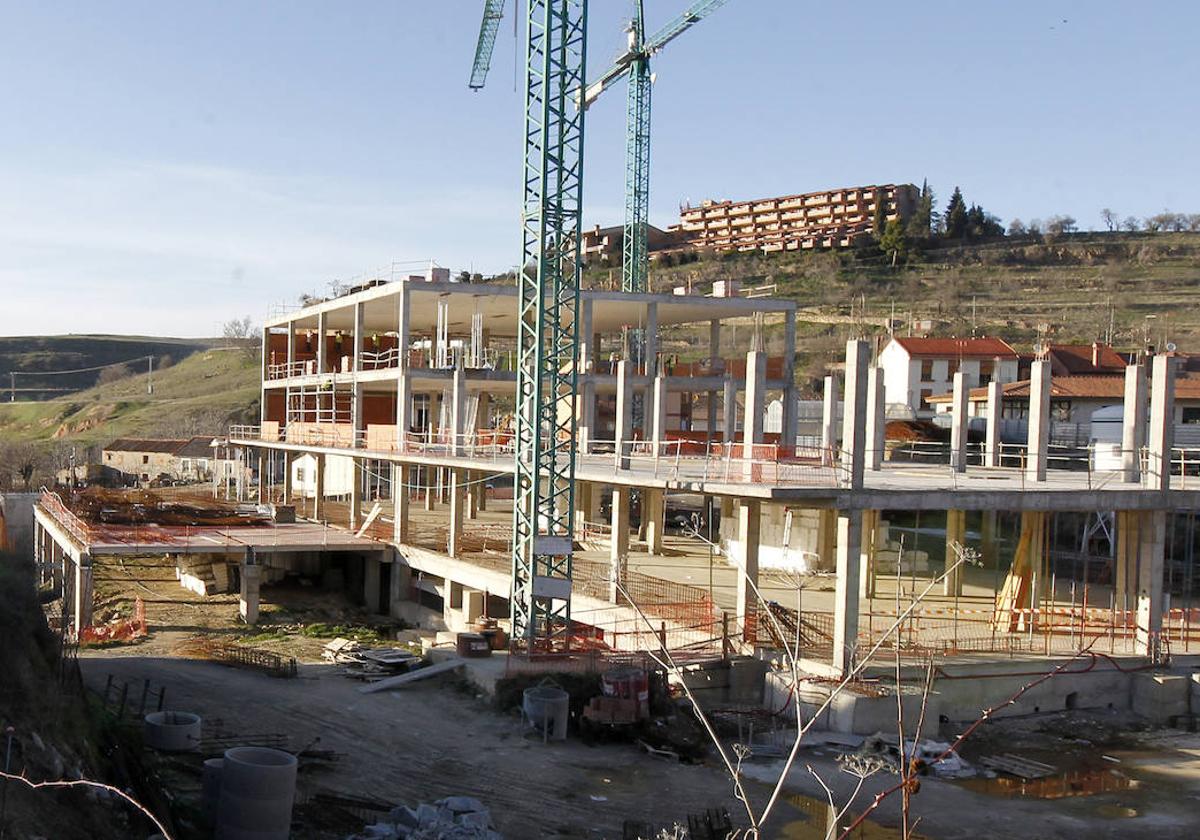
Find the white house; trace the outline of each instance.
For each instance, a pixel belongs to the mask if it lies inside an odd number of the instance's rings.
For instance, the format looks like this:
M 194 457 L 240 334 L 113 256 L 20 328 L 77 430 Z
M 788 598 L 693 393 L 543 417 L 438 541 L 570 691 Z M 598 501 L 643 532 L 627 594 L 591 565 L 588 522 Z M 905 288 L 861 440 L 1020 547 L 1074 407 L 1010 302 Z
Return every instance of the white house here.
M 923 417 L 932 417 L 935 409 L 927 402 L 930 396 L 947 392 L 952 388 L 954 374 L 960 370 L 964 373 L 969 387 L 985 386 L 992 381 L 1009 382 L 1017 380 L 1020 354 L 1000 338 L 940 338 L 894 337 L 879 354 L 878 363 L 883 370 L 885 398 L 889 413 Z
M 353 459 L 347 456 L 327 455 L 325 459 L 324 492 L 325 497 L 348 496 L 351 492 L 355 474 Z M 316 455 L 304 454 L 294 458 L 291 465 L 292 477 L 292 491 L 298 498 L 314 498 L 316 487 Z

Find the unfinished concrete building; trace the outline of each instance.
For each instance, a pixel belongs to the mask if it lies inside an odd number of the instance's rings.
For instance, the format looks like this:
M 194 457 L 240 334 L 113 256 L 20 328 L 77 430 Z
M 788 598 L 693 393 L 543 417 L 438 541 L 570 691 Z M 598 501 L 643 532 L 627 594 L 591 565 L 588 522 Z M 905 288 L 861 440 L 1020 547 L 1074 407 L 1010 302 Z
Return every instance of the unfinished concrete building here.
M 725 251 L 778 251 L 847 247 L 860 237 L 880 234 L 874 230 L 877 205 L 883 201 L 885 220 L 908 219 L 916 208 L 919 192 L 916 186 L 888 184 L 847 188 L 737 202 L 705 200 L 697 207 L 682 207 L 679 224 L 669 229 L 690 246 Z
M 779 318 L 794 344 L 795 307 L 783 300 L 586 291 L 580 307 L 576 540 L 571 588 L 571 645 L 578 650 L 618 652 L 665 646 L 690 655 L 738 649 L 750 653 L 794 645 L 810 673 L 851 674 L 874 644 L 886 644 L 907 658 L 937 654 L 977 666 L 1000 660 L 1074 655 L 1098 645 L 1110 656 L 1152 657 L 1187 653 L 1195 640 L 1194 513 L 1200 503 L 1195 456 L 1174 446 L 1175 359 L 1165 356 L 1126 369 L 1121 457 L 1102 470 L 1088 452 L 1052 448 L 1050 362 L 1033 362 L 1025 441 L 1001 440 L 1001 383 L 989 384 L 986 435 L 970 440 L 967 374 L 954 374 L 950 441 L 931 457 L 901 460 L 885 444 L 884 375 L 864 341 L 848 342 L 844 382 L 827 379 L 819 440 L 799 437 L 790 353 L 777 360 L 752 350 L 743 361 L 723 352 L 734 319 Z M 338 563 L 344 585 L 371 609 L 434 628 L 463 629 L 484 616 L 505 624 L 510 609 L 513 457 L 507 415 L 515 378 L 508 361 L 515 324 L 513 288 L 411 280 L 380 285 L 274 318 L 263 329 L 263 417 L 259 426 L 231 428 L 230 439 L 257 467 L 260 483 L 241 492 L 299 517 L 294 530 L 217 536 L 216 543 L 164 549 L 226 554 L 247 621 L 256 616 L 261 587 L 303 568 Z M 49 498 L 38 508 L 37 550 L 45 565 L 76 584 L 79 622 L 85 622 L 88 557 L 116 548 Z M 706 339 L 703 359 L 668 365 L 656 348 L 664 325 L 689 325 Z M 770 440 L 764 429 L 770 395 L 783 402 L 782 430 Z M 702 514 L 689 524 L 666 514 L 684 501 Z M 295 463 L 304 463 L 306 494 L 298 493 Z

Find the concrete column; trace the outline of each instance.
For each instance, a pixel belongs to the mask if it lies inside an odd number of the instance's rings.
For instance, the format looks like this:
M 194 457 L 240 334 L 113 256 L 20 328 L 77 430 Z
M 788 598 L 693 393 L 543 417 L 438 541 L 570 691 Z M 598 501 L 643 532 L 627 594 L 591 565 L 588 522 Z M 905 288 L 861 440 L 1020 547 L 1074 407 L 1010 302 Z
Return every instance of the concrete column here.
M 710 367 L 715 373 L 721 357 L 720 339 L 721 333 L 721 323 L 719 319 L 714 319 L 710 321 L 709 337 L 709 353 Z
M 465 374 L 461 360 L 454 368 L 452 383 L 450 416 L 452 441 L 451 450 L 455 456 L 461 456 L 465 454 L 464 444 L 466 413 L 466 395 Z
M 997 567 L 996 544 L 998 525 L 998 512 L 994 509 L 981 511 L 981 548 L 982 560 L 985 568 L 993 568 Z
M 611 502 L 610 578 L 610 600 L 615 604 L 618 600 L 616 581 L 623 581 L 629 550 L 630 502 L 631 488 L 624 486 L 613 486 Z
M 296 360 L 296 330 L 294 321 L 287 322 L 286 353 L 287 372 L 289 377 L 295 375 L 294 367 Z
M 239 612 L 242 619 L 246 624 L 253 625 L 257 623 L 259 617 L 261 568 L 255 561 L 253 550 L 248 548 L 246 558 L 241 567 L 241 583 L 239 601 Z
M 1124 482 L 1135 483 L 1141 481 L 1141 452 L 1146 443 L 1146 417 L 1147 379 L 1144 365 L 1137 364 L 1127 366 L 1125 373 L 1122 431 L 1122 477 Z
M 407 436 L 412 422 L 412 401 L 411 382 L 407 372 L 400 374 L 397 384 L 396 411 L 396 429 L 397 451 L 405 452 L 408 442 Z
M 785 314 L 785 335 L 783 353 L 783 376 L 785 385 L 782 396 L 782 411 L 781 444 L 790 449 L 796 445 L 798 433 L 798 395 L 795 383 L 796 315 L 794 310 Z
M 586 522 L 591 521 L 589 515 L 592 507 L 595 488 L 594 483 L 576 480 L 574 497 L 575 505 L 575 523 L 574 528 L 577 539 L 581 537 Z
M 356 382 L 353 387 L 351 404 L 352 408 L 352 414 L 351 418 L 353 431 L 353 435 L 350 446 L 354 448 L 365 447 L 364 401 L 365 395 L 365 385 Z
M 362 356 L 365 334 L 364 319 L 365 303 L 359 302 L 354 305 L 353 318 L 353 337 L 351 370 L 357 373 L 362 370 Z
M 951 411 L 951 441 L 950 460 L 952 469 L 960 474 L 966 472 L 967 464 L 967 448 L 969 423 L 968 410 L 969 391 L 965 375 L 961 370 L 953 375 L 953 387 Z
M 436 476 L 436 471 L 434 467 L 426 467 L 420 468 L 421 481 L 424 486 L 424 510 L 431 511 L 435 510 L 436 500 L 438 490 Z
M 590 454 L 592 441 L 595 437 L 596 386 L 592 374 L 589 373 L 579 384 L 578 429 L 577 438 L 579 455 L 585 455 Z
M 93 582 L 91 556 L 86 553 L 81 553 L 75 563 L 74 602 L 74 629 L 77 639 L 80 632 L 92 624 L 93 603 L 92 582 Z
M 652 378 L 658 375 L 657 355 L 658 351 L 658 320 L 657 303 L 651 301 L 647 306 L 644 344 L 645 348 L 645 376 Z
M 756 499 L 741 499 L 737 506 L 739 543 L 736 561 L 738 572 L 736 602 L 736 622 L 738 632 L 742 634 L 743 642 L 749 648 L 756 642 L 758 603 L 756 589 L 759 582 L 759 558 L 761 523 L 761 502 Z
M 264 327 L 261 330 L 260 371 L 260 382 L 265 382 L 270 378 L 269 373 L 269 369 L 271 362 L 271 347 L 270 340 L 271 332 L 270 328 Z M 260 424 L 266 421 L 267 403 L 265 399 L 260 400 Z
M 832 509 L 819 509 L 818 514 L 818 527 L 816 547 L 816 552 L 820 559 L 820 568 L 824 571 L 831 571 L 835 569 L 836 559 L 837 511 Z
M 837 553 L 833 639 L 833 665 L 843 676 L 854 667 L 856 653 L 858 628 L 861 554 L 860 545 L 863 518 L 860 509 L 838 512 Z M 865 380 L 865 369 L 861 378 Z
M 579 324 L 577 330 L 579 340 L 577 374 L 586 375 L 594 372 L 594 362 L 596 350 L 593 328 L 593 300 L 589 298 L 580 301 L 579 308 Z
M 267 488 L 269 480 L 267 473 L 267 459 L 264 450 L 259 449 L 257 453 L 257 465 L 256 463 L 258 477 L 257 494 L 257 500 L 259 504 L 264 504 L 267 500 Z
M 885 451 L 886 429 L 886 412 L 883 373 L 881 368 L 873 365 L 868 368 L 866 392 L 867 405 L 866 414 L 866 463 L 871 471 L 881 470 Z
M 656 455 L 662 455 L 661 446 L 666 440 L 667 397 L 666 379 L 663 375 L 655 376 L 653 388 L 653 412 L 652 435 Z
M 1162 510 L 1141 512 L 1138 576 L 1136 639 L 1137 650 L 1142 656 L 1158 657 L 1164 601 L 1163 582 L 1165 563 L 1167 513 Z M 1155 361 L 1167 361 L 1166 357 L 1158 357 Z
M 1149 490 L 1170 490 L 1170 473 L 1174 434 L 1175 377 L 1173 357 L 1160 355 L 1153 358 L 1150 410 L 1147 473 L 1145 477 L 1145 485 Z
M 318 520 L 322 518 L 324 511 L 325 473 L 325 454 L 315 454 L 314 489 L 313 512 L 313 519 Z
M 410 510 L 410 488 L 406 486 L 405 478 L 409 468 L 404 465 L 393 463 L 391 467 L 391 479 L 393 502 L 393 517 L 394 521 L 393 536 L 394 541 L 398 543 L 407 543 L 409 536 Z
M 966 531 L 965 511 L 959 510 L 946 510 L 946 533 L 945 568 L 949 569 L 958 561 L 958 556 L 953 547 L 955 543 L 965 547 Z M 959 566 L 953 570 L 947 573 L 943 581 L 943 594 L 949 596 L 962 594 L 963 567 Z
M 361 503 L 361 476 L 360 463 L 357 458 L 351 457 L 351 475 L 348 526 L 351 531 L 357 530 Z
M 1117 510 L 1115 519 L 1117 544 L 1114 559 L 1113 589 L 1114 593 L 1114 608 L 1119 611 L 1124 611 L 1134 607 L 1137 590 L 1138 551 L 1141 544 L 1141 514 L 1137 511 Z
M 829 375 L 824 377 L 821 435 L 821 444 L 823 455 L 823 459 L 827 465 L 832 465 L 834 461 L 834 453 L 837 448 L 837 413 L 838 397 L 836 380 L 834 376 Z
M 643 492 L 644 509 L 642 518 L 645 526 L 645 537 L 648 553 L 652 555 L 662 555 L 664 551 L 663 533 L 665 521 L 665 501 L 664 490 L 647 488 Z
M 464 619 L 467 625 L 473 625 L 485 611 L 485 593 L 481 591 L 472 589 L 464 588 L 463 592 L 462 607 Z
M 398 551 L 393 551 L 392 569 L 390 578 L 389 611 L 393 617 L 401 617 L 401 603 L 409 599 L 412 586 L 412 569 Z
M 984 465 L 988 467 L 999 467 L 1001 463 L 1001 424 L 1003 409 L 1002 384 L 994 380 L 987 385 L 987 406 L 986 433 L 984 457 Z
M 408 358 L 408 351 L 411 340 L 411 301 L 409 281 L 405 280 L 400 282 L 398 289 L 397 302 L 397 342 L 400 355 L 399 370 L 404 373 L 409 369 Z
M 363 584 L 363 600 L 367 614 L 378 614 L 380 599 L 381 562 L 378 557 L 368 555 L 363 558 L 364 567 Z
M 746 363 L 746 384 L 743 429 L 743 442 L 747 448 L 744 453 L 745 458 L 753 457 L 749 447 L 755 444 L 761 444 L 763 440 L 765 417 L 766 376 L 767 356 L 763 351 L 748 351 Z
M 718 429 L 718 406 L 717 391 L 710 390 L 705 392 L 707 408 L 706 419 L 706 437 L 708 444 L 714 442 L 716 433 Z
M 318 373 L 323 373 L 328 370 L 327 347 L 326 339 L 327 327 L 327 314 L 323 311 L 317 315 L 317 334 L 316 338 L 317 344 L 316 353 L 317 369 Z
M 465 500 L 466 508 L 466 517 L 469 521 L 478 519 L 478 504 L 481 473 L 474 471 L 466 471 L 466 478 Z
M 735 382 L 730 374 L 726 372 L 723 382 L 723 408 L 722 441 L 727 444 L 732 444 L 736 441 L 737 429 L 737 390 Z
M 875 596 L 876 588 L 875 560 L 878 548 L 879 510 L 863 510 L 862 515 L 862 535 L 860 545 L 860 585 L 859 594 L 860 598 L 871 598 Z
M 450 469 L 450 515 L 447 554 L 454 559 L 461 555 L 465 516 L 465 491 L 466 471 L 461 469 Z
M 617 365 L 616 388 L 616 430 L 615 435 L 616 469 L 629 470 L 633 431 L 632 426 L 633 392 L 630 380 L 630 369 L 628 360 L 621 360 Z
M 292 471 L 293 456 L 291 452 L 286 451 L 282 451 L 281 454 L 283 458 L 283 504 L 291 504 L 293 500 Z
M 1051 375 L 1049 360 L 1037 360 L 1032 362 L 1031 370 L 1027 438 L 1026 480 L 1041 482 L 1046 480 L 1050 422 Z
M 867 398 L 867 385 L 869 358 L 869 347 L 866 341 L 852 340 L 847 343 L 845 370 L 846 374 L 843 407 L 842 465 L 845 475 L 843 480 L 847 481 L 851 489 L 860 489 L 864 486 Z M 855 536 L 856 543 L 860 537 Z

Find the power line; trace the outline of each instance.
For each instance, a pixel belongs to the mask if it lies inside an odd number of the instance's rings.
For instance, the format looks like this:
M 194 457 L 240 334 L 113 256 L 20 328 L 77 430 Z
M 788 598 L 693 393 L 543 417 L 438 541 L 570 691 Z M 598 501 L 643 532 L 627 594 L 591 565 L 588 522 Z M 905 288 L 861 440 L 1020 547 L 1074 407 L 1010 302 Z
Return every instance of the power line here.
M 124 361 L 116 362 L 85 368 L 70 370 L 48 371 L 19 371 L 15 370 L 9 372 L 10 376 L 30 376 L 39 377 L 43 376 L 66 375 L 89 372 L 105 369 L 147 360 L 151 360 L 155 357 L 152 353 Z

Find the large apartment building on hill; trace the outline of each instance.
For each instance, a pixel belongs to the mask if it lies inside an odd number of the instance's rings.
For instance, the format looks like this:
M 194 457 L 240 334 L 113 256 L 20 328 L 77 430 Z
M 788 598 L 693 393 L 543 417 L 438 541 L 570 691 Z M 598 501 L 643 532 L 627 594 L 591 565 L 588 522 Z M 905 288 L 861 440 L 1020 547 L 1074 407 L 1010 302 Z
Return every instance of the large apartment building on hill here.
M 859 238 L 874 234 L 876 203 L 884 202 L 884 219 L 908 219 L 916 209 L 920 190 L 911 184 L 886 184 L 835 189 L 824 191 L 735 202 L 706 200 L 696 207 L 686 206 L 681 210 L 680 223 L 668 229 L 686 245 L 723 251 L 778 251 L 851 246 Z

